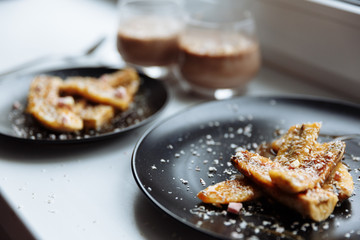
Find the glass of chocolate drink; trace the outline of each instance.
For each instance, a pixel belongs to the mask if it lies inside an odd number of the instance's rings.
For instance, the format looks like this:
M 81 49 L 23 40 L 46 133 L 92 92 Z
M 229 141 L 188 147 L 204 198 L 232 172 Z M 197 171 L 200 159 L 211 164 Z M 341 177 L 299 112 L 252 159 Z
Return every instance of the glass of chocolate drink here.
M 160 78 L 167 76 L 173 66 L 176 62 L 178 55 L 178 37 L 183 28 L 183 12 L 181 6 L 177 0 L 120 0 L 118 8 L 118 21 L 117 47 L 121 56 L 127 65 L 138 68 L 151 77 Z
M 229 1 L 216 1 L 220 3 L 218 5 L 214 0 L 210 7 L 205 5 L 197 11 L 188 14 L 185 21 L 185 29 L 179 39 L 179 56 L 176 74 L 180 81 L 181 85 L 185 90 L 218 99 L 224 99 L 239 95 L 244 92 L 249 81 L 254 78 L 260 67 L 261 59 L 259 45 L 257 38 L 254 20 L 249 12 L 238 10 L 233 14 L 231 12 L 232 6 L 228 5 L 227 12 L 223 5 Z

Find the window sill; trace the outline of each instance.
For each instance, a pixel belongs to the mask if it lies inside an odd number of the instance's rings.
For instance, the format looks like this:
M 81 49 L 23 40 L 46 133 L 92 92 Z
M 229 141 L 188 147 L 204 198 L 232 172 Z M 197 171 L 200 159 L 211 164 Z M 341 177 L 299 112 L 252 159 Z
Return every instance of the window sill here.
M 308 1 L 288 0 L 259 0 L 251 2 L 249 6 L 254 14 L 257 24 L 259 38 L 262 46 L 262 50 L 264 61 L 285 70 L 299 75 L 318 84 L 331 88 L 340 93 L 359 99 L 358 89 L 360 88 L 360 7 L 342 2 L 327 0 L 312 0 Z

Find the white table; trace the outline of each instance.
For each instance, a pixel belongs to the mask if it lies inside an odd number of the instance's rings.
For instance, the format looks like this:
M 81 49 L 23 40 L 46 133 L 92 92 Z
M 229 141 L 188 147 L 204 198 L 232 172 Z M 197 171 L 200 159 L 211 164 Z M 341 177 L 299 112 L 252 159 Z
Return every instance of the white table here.
M 2 228 L 0 238 L 5 238 L 4 231 L 13 239 L 20 239 L 30 235 L 37 239 L 185 239 L 205 239 L 206 237 L 169 217 L 156 208 L 142 193 L 135 182 L 131 170 L 131 156 L 135 143 L 149 126 L 191 105 L 204 101 L 203 99 L 185 94 L 173 83 L 168 83 L 170 91 L 170 102 L 166 109 L 154 122 L 120 137 L 97 142 L 71 145 L 28 145 L 0 137 L 0 193 L 4 201 L 0 201 L 0 224 Z M 116 3 L 111 1 L 91 0 L 72 1 L 68 0 L 56 1 L 0 1 L 0 72 L 31 59 L 49 54 L 67 54 L 78 53 L 104 35 L 108 38 L 105 43 L 93 57 L 80 64 L 84 65 L 102 64 L 121 67 L 122 63 L 116 51 L 115 42 L 116 20 Z M 245 95 L 277 95 L 304 94 L 342 99 L 346 98 L 327 91 L 321 86 L 316 87 L 302 79 L 298 79 L 264 66 L 258 76 L 249 86 Z M 64 67 L 64 63 L 53 61 L 38 66 L 30 70 Z

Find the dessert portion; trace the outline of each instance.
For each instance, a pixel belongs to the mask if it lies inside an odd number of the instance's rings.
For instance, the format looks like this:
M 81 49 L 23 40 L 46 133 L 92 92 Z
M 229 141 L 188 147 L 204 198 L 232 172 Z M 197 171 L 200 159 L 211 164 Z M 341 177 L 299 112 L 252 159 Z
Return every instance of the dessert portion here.
M 179 72 L 183 78 L 190 84 L 198 87 L 209 88 L 234 88 L 244 86 L 257 72 L 260 66 L 260 52 L 258 43 L 255 40 L 240 34 L 222 33 L 215 31 L 193 31 L 180 37 L 179 42 Z
M 39 76 L 35 77 L 31 84 L 28 96 L 27 112 L 33 116 L 40 124 L 49 129 L 61 132 L 73 132 L 88 128 L 99 129 L 105 124 L 111 121 L 117 111 L 124 111 L 128 109 L 140 85 L 140 80 L 137 72 L 133 69 L 126 69 L 109 74 L 103 74 L 100 78 L 86 77 L 70 77 L 64 80 L 55 76 Z
M 208 187 L 198 193 L 198 197 L 205 203 L 222 204 L 227 204 L 231 202 L 237 202 L 252 201 L 262 195 L 265 195 L 289 207 L 294 209 L 303 215 L 315 221 L 321 221 L 326 219 L 333 211 L 338 201 L 344 201 L 352 195 L 354 187 L 353 180 L 346 166 L 341 162 L 345 149 L 345 143 L 338 141 L 319 144 L 317 138 L 321 125 L 317 123 L 293 125 L 285 135 L 270 144 L 273 151 L 276 155 L 273 160 L 255 153 L 244 150 L 238 151 L 231 159 L 232 163 L 239 171 L 244 178 L 225 181 Z
M 323 205 L 328 204 L 333 205 L 335 199 L 337 203 L 336 195 L 339 201 L 343 201 L 349 198 L 353 194 L 354 184 L 352 178 L 347 168 L 344 164 L 340 163 L 337 168 L 333 176 L 329 178 L 322 188 L 325 191 L 318 191 L 317 193 L 313 191 L 307 193 L 308 197 L 300 194 L 296 197 L 282 193 L 281 197 L 285 199 L 281 201 L 286 201 L 290 204 L 294 204 L 297 202 L 303 202 L 301 204 L 311 206 L 316 209 L 320 202 L 319 200 L 321 196 L 323 199 Z M 197 196 L 205 203 L 208 203 L 216 205 L 221 204 L 228 204 L 232 202 L 247 202 L 255 200 L 264 195 L 260 188 L 245 178 L 235 178 L 237 179 L 228 180 L 214 184 L 199 192 Z M 300 205 L 299 207 L 303 208 L 305 207 Z M 273 194 L 280 194 L 278 192 Z M 323 192 L 323 196 L 320 195 Z
M 176 62 L 178 54 L 178 48 L 177 44 L 179 35 L 182 29 L 182 26 L 180 22 L 173 18 L 152 16 L 142 16 L 140 17 L 131 19 L 122 23 L 119 27 L 117 39 L 117 47 L 123 59 L 127 62 L 134 64 L 145 66 L 167 66 Z

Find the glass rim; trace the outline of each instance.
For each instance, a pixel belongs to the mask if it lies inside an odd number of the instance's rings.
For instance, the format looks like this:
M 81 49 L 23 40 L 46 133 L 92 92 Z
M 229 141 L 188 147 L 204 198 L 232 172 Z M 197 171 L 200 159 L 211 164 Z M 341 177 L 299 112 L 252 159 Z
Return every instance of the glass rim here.
M 121 6 L 125 4 L 130 3 L 142 2 L 146 3 L 155 2 L 165 2 L 163 3 L 168 2 L 174 3 L 179 5 L 181 4 L 181 0 L 120 0 L 119 3 L 120 7 Z
M 251 25 L 255 25 L 255 24 L 254 20 L 250 11 L 244 11 L 241 18 L 240 19 L 232 20 L 219 21 L 213 20 L 209 20 L 199 19 L 189 16 L 191 15 L 187 15 L 183 18 L 185 18 L 185 24 L 189 24 L 195 26 L 199 26 L 199 27 L 203 26 L 205 27 L 214 28 L 228 26 L 245 27 Z

